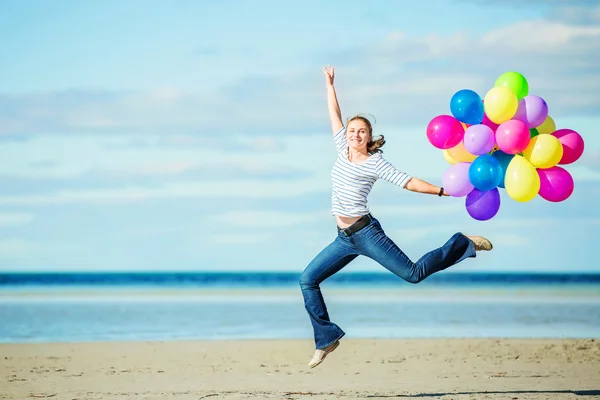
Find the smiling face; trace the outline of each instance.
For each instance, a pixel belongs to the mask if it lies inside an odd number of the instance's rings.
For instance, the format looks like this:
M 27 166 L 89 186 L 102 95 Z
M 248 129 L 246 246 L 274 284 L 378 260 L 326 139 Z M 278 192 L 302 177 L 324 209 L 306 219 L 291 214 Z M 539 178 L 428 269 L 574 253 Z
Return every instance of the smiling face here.
M 346 133 L 346 137 L 349 147 L 362 152 L 367 150 L 367 146 L 371 139 L 371 128 L 367 123 L 360 119 L 355 119 L 350 121 L 347 125 Z

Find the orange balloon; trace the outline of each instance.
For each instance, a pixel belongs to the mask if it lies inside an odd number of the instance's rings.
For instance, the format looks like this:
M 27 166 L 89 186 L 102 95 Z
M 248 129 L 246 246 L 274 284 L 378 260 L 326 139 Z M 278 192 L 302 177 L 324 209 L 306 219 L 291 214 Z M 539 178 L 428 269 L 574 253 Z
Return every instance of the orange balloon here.
M 459 144 L 452 148 L 447 149 L 448 155 L 456 162 L 471 162 L 475 160 L 478 156 L 472 154 L 468 152 L 464 146 L 463 140 Z
M 453 165 L 457 163 L 456 159 L 455 161 L 450 155 L 449 156 L 448 149 L 444 149 L 442 152 L 443 156 L 445 159 L 449 164 Z

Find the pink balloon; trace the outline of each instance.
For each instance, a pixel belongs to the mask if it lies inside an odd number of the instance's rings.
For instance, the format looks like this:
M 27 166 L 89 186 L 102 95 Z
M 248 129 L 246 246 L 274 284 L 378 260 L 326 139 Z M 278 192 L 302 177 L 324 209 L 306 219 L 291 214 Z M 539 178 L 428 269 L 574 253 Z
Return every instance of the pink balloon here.
M 482 120 L 481 124 L 485 125 L 491 128 L 494 133 L 497 129 L 499 125 L 493 122 L 484 114 L 483 120 Z
M 552 202 L 560 202 L 566 200 L 572 193 L 574 189 L 574 182 L 572 177 L 568 171 L 558 166 L 555 166 L 547 169 L 537 169 L 541 184 L 539 191 L 539 195 L 546 200 Z
M 462 163 L 457 163 L 449 167 L 444 174 L 442 178 L 442 185 L 447 193 L 454 197 L 460 197 L 465 196 L 472 191 L 474 187 L 469 180 L 469 170 L 471 163 L 467 162 L 460 162 Z
M 535 128 L 544 122 L 548 115 L 548 106 L 545 100 L 539 96 L 529 95 L 521 99 L 516 113 L 512 119 L 520 120 L 526 124 L 529 129 Z
M 437 148 L 442 149 L 447 149 L 457 146 L 462 140 L 464 135 L 465 129 L 461 123 L 461 122 L 452 116 L 446 115 L 440 115 L 433 118 L 427 126 L 427 137 L 431 144 Z
M 552 133 L 552 135 L 558 138 L 561 143 L 563 147 L 563 156 L 559 162 L 559 164 L 569 164 L 574 162 L 579 159 L 582 154 L 584 150 L 584 143 L 583 139 L 580 134 L 573 130 L 569 129 L 561 129 Z
M 496 131 L 495 138 L 499 149 L 508 154 L 516 154 L 522 152 L 528 146 L 530 139 L 530 132 L 526 124 L 519 120 L 512 119 L 501 124 Z
M 480 124 L 476 124 L 468 127 L 464 135 L 463 142 L 466 150 L 470 153 L 476 155 L 482 155 L 491 151 L 495 144 L 495 135 L 491 128 L 486 125 Z

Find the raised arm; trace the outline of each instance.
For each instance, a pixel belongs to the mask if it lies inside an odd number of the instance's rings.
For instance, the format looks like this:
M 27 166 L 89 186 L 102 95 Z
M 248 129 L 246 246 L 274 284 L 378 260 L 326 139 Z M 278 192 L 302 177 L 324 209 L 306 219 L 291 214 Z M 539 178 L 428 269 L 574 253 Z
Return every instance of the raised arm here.
M 332 131 L 334 135 L 340 131 L 343 127 L 342 117 L 334 86 L 334 68 L 329 65 L 325 67 L 324 66 L 323 70 L 326 77 L 327 99 L 328 108 Z

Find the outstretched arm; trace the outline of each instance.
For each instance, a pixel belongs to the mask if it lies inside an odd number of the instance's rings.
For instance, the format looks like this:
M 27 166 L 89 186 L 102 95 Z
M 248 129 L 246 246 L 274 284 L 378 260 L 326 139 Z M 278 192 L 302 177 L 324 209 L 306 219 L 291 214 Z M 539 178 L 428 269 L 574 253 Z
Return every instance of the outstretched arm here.
M 334 86 L 334 68 L 330 66 L 325 66 L 323 70 L 326 77 L 327 99 L 328 108 L 332 131 L 334 135 L 340 131 L 343 127 L 342 117 L 336 93 Z
M 418 178 L 412 177 L 406 184 L 405 188 L 410 191 L 419 193 L 439 195 L 438 194 L 441 188 L 437 186 L 431 184 Z M 444 190 L 442 196 L 450 196 Z

